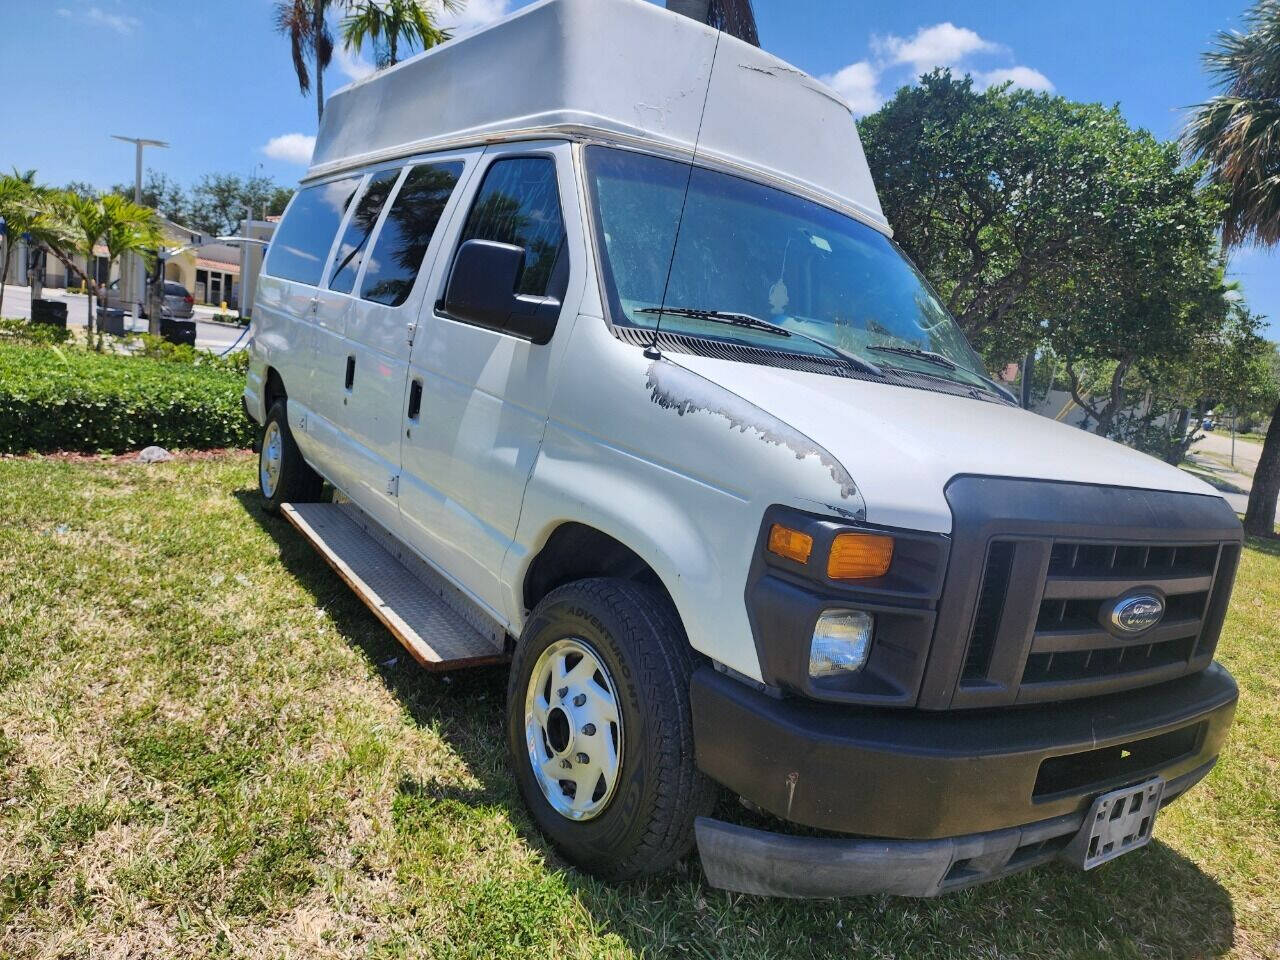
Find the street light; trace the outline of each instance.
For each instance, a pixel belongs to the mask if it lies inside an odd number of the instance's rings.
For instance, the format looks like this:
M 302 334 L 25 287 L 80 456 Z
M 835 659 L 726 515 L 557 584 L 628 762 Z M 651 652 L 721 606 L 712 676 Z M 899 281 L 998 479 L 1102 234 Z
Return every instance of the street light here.
M 170 145 L 166 142 L 153 139 L 128 137 L 120 135 L 110 135 L 114 139 L 135 144 L 136 152 L 134 202 L 141 205 L 143 168 L 143 152 L 145 147 L 150 146 L 166 148 Z M 142 309 L 139 278 L 141 272 L 142 262 L 136 255 L 130 255 L 129 291 L 132 295 L 135 317 L 140 316 Z M 159 335 L 159 317 L 149 317 L 148 330 L 153 335 Z

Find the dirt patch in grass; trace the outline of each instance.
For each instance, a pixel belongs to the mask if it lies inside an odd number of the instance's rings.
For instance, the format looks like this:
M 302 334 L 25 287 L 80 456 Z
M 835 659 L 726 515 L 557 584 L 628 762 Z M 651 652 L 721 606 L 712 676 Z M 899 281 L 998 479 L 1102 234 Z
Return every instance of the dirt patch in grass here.
M 0 459 L 9 460 L 54 460 L 70 463 L 114 464 L 137 463 L 141 449 L 133 451 L 115 454 L 93 454 L 70 451 L 61 451 L 39 454 L 16 454 L 8 453 L 0 454 Z M 233 459 L 246 459 L 255 455 L 252 450 L 238 448 L 211 448 L 213 449 L 169 450 L 172 459 L 178 461 L 207 461 Z
M 1268 541 L 1247 548 L 1219 656 L 1242 684 L 1238 721 L 1221 764 L 1203 784 L 1164 813 L 1153 846 L 1087 874 L 1054 866 L 930 902 L 877 897 L 824 902 L 786 902 L 727 894 L 707 887 L 695 856 L 656 881 L 611 886 L 581 875 L 558 860 L 523 813 L 501 748 L 505 674 L 498 668 L 440 677 L 423 673 L 286 523 L 258 511 L 251 453 L 183 455 L 157 467 L 114 458 L 54 455 L 0 460 L 0 957 L 23 957 L 854 957 L 1280 957 L 1280 550 Z

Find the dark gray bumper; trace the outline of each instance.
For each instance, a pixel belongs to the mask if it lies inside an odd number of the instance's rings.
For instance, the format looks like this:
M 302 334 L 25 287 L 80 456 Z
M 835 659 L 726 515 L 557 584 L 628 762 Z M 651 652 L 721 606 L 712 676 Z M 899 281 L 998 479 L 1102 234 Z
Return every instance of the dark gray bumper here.
M 934 840 L 853 839 L 783 835 L 700 817 L 696 823 L 696 838 L 704 872 L 713 887 L 744 893 L 790 898 L 820 898 L 875 894 L 932 897 L 1003 877 L 1059 858 L 1083 825 L 1085 813 L 1074 813 L 1018 827 Z M 1168 783 L 1164 798 L 1165 805 L 1201 779 L 1214 767 L 1212 761 Z

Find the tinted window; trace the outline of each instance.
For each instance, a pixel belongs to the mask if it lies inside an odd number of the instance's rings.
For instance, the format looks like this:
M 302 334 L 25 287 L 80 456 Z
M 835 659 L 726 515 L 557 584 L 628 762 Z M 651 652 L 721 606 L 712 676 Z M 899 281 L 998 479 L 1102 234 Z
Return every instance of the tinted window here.
M 373 175 L 356 205 L 334 255 L 334 264 L 329 285 L 330 289 L 344 293 L 351 293 L 370 238 L 380 213 L 400 173 L 400 169 L 388 169 Z
M 410 293 L 443 210 L 463 169 L 462 161 L 443 164 L 416 166 L 410 171 L 397 194 L 368 259 L 360 291 L 361 298 L 391 306 L 401 305 Z
M 168 295 L 185 297 L 189 295 L 187 289 L 177 282 L 166 281 L 164 285 L 164 293 Z
M 319 284 L 327 256 L 340 222 L 360 182 L 360 177 L 352 177 L 307 188 L 297 195 L 272 239 L 264 272 L 273 276 L 313 285 Z
M 567 281 L 566 236 L 561 213 L 553 160 L 542 157 L 525 157 L 496 161 L 489 167 L 470 213 L 460 241 L 482 239 L 522 246 L 526 252 L 524 270 L 517 284 L 517 294 L 563 296 Z

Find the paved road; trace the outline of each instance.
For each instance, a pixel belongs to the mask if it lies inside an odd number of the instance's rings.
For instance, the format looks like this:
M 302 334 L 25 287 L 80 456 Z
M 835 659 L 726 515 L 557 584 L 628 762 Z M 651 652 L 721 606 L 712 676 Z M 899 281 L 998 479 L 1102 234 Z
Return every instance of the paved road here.
M 1192 447 L 1194 452 L 1203 454 L 1225 465 L 1231 466 L 1232 445 L 1230 431 L 1205 432 L 1205 436 Z M 1234 470 L 1251 478 L 1256 471 L 1262 448 L 1262 444 L 1237 437 L 1235 443 Z
M 237 349 L 242 349 L 247 344 L 248 335 L 241 336 L 243 328 L 223 323 L 208 322 L 215 310 L 209 307 L 195 306 L 195 318 L 197 322 L 197 347 L 220 353 L 227 350 L 240 338 Z M 84 328 L 86 320 L 86 296 L 57 289 L 46 289 L 44 298 L 64 302 L 68 305 L 68 327 Z M 4 317 L 30 318 L 30 288 L 23 286 L 8 285 L 5 290 L 3 306 L 0 310 Z M 135 332 L 146 332 L 147 323 L 127 315 L 125 319 L 126 329 Z

